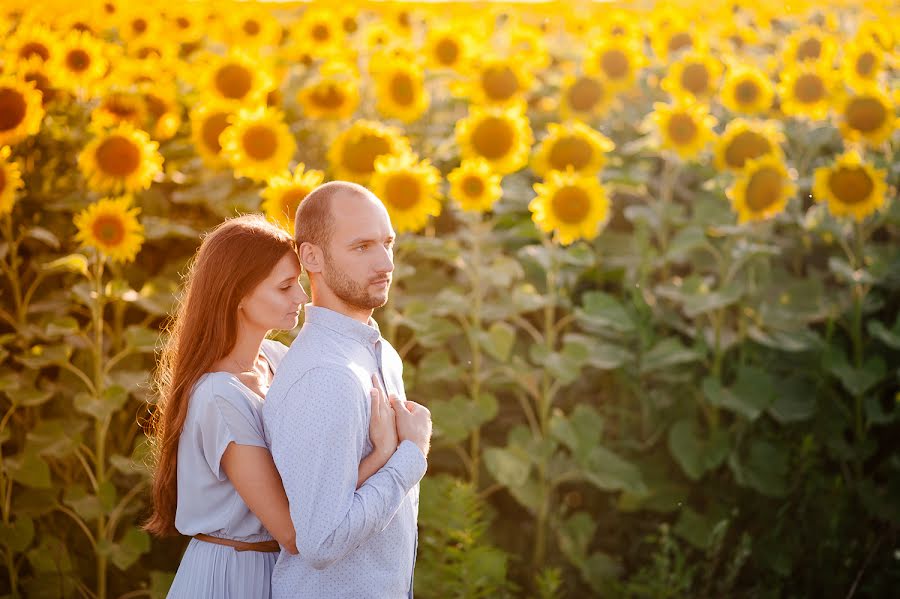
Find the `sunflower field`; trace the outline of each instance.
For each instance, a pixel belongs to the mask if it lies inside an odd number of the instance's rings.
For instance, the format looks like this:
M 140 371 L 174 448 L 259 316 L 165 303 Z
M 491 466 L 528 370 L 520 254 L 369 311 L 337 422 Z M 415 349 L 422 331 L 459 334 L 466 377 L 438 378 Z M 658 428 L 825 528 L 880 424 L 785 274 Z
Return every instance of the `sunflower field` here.
M 148 379 L 187 264 L 205 231 L 238 213 L 261 212 L 290 231 L 298 202 L 323 181 L 342 179 L 365 184 L 384 201 L 399 235 L 392 300 L 374 315 L 404 360 L 407 394 L 432 410 L 436 434 L 421 498 L 415 592 L 420 598 L 517 597 L 888 597 L 900 586 L 900 118 L 900 5 L 894 0 L 774 0 L 587 2 L 232 2 L 3 0 L 0 23 L 0 597 L 164 598 L 187 539 L 153 539 L 141 529 L 150 502 L 146 424 L 155 400 Z M 289 344 L 296 330 L 276 334 Z

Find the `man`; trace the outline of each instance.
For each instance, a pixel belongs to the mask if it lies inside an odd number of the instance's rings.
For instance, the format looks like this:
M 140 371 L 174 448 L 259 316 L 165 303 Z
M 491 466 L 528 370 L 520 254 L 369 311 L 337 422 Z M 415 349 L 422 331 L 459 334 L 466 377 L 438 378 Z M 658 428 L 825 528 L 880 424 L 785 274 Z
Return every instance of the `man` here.
M 310 277 L 311 303 L 306 305 L 305 323 L 281 364 L 266 397 L 263 414 L 266 437 L 289 499 L 291 516 L 296 532 L 298 556 L 282 551 L 272 575 L 273 599 L 410 598 L 417 541 L 418 485 L 426 470 L 431 431 L 430 413 L 424 406 L 405 400 L 401 359 L 392 346 L 381 337 L 371 312 L 386 303 L 393 269 L 394 232 L 382 202 L 364 187 L 348 182 L 329 182 L 309 193 L 296 212 L 295 233 L 300 261 Z M 385 465 L 356 489 L 359 464 L 373 449 L 369 438 L 370 396 L 375 381 L 400 399 L 392 400 L 399 444 Z

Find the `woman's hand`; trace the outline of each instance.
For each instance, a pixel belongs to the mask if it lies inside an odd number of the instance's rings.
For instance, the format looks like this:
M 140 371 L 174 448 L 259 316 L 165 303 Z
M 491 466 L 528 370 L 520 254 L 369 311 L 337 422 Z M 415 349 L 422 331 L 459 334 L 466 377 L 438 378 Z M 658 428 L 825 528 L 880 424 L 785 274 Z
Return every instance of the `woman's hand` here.
M 391 403 L 381 391 L 377 377 L 372 375 L 373 388 L 370 393 L 371 403 L 371 412 L 369 433 L 373 448 L 372 452 L 363 459 L 359 466 L 358 473 L 357 489 L 364 484 L 366 480 L 381 469 L 387 462 L 396 450 L 399 443 L 394 412 Z M 392 393 L 391 398 L 397 398 Z
M 370 437 L 375 452 L 390 457 L 399 445 L 395 417 L 391 402 L 382 392 L 376 375 L 372 375 L 373 388 L 370 393 L 371 400 Z M 392 393 L 391 399 L 396 398 Z

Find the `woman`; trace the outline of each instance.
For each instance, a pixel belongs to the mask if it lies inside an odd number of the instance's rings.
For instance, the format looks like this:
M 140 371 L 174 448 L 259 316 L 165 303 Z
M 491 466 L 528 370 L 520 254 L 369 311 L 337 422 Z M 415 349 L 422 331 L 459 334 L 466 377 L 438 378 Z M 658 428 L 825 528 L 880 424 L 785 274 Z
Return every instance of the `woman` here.
M 157 535 L 192 535 L 170 591 L 168 598 L 269 599 L 271 574 L 279 550 L 298 552 L 284 488 L 265 443 L 261 414 L 265 395 L 287 347 L 266 337 L 272 330 L 295 329 L 301 308 L 308 298 L 299 281 L 301 270 L 292 236 L 256 215 L 247 215 L 225 221 L 205 237 L 187 273 L 183 298 L 171 322 L 156 378 L 159 401 L 151 419 L 154 450 L 153 513 L 144 528 Z M 396 430 L 389 402 L 373 390 L 370 432 L 375 450 L 360 463 L 357 487 L 384 465 L 397 446 Z

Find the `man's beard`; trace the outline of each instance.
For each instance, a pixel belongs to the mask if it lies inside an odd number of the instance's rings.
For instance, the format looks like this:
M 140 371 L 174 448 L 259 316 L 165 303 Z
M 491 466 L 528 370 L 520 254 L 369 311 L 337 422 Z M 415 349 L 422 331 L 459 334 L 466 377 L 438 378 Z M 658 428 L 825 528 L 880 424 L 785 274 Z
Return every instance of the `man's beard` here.
M 325 268 L 322 273 L 325 282 L 334 294 L 338 298 L 351 308 L 362 310 L 371 310 L 383 306 L 387 300 L 387 291 L 383 299 L 372 295 L 367 291 L 367 287 L 350 278 L 342 271 L 334 265 L 326 252 L 325 257 Z

